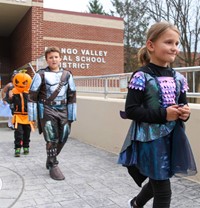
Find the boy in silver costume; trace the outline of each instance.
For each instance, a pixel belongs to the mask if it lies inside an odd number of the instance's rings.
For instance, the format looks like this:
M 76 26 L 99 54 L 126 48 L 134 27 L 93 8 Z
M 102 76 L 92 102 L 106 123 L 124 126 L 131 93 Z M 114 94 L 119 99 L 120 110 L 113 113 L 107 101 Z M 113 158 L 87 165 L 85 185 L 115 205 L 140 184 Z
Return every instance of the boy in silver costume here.
M 71 127 L 71 123 L 76 120 L 76 90 L 75 85 L 72 74 L 68 71 L 59 68 L 61 59 L 61 54 L 59 48 L 55 47 L 49 47 L 45 52 L 45 57 L 48 67 L 44 69 L 40 69 L 35 75 L 33 79 L 29 94 L 28 111 L 30 121 L 36 121 L 37 119 L 38 124 L 39 134 L 43 133 L 44 138 L 46 142 L 47 159 L 46 163 L 46 167 L 49 171 L 50 177 L 55 180 L 64 180 L 65 178 L 58 166 L 57 156 L 60 152 L 67 140 L 70 132 Z

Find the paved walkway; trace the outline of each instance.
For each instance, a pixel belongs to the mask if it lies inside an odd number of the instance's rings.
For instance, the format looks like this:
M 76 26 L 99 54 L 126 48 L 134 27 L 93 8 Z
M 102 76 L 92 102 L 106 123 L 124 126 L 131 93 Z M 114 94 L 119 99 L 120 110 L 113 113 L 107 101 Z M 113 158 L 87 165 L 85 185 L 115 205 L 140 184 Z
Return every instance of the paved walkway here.
M 31 134 L 31 143 L 30 154 L 27 156 L 21 155 L 20 159 L 14 157 L 13 141 L 13 131 L 7 128 L 0 128 L 0 208 L 61 208 L 59 207 L 69 208 L 127 208 L 127 201 L 138 193 L 139 189 L 133 182 L 124 168 L 116 164 L 117 159 L 116 155 L 93 147 L 70 138 L 64 148 L 59 157 L 60 167 L 66 177 L 65 181 L 55 181 L 49 178 L 48 172 L 45 168 L 46 153 L 45 152 L 45 144 L 41 135 L 36 132 Z M 173 195 L 171 208 L 185 208 L 189 207 L 200 208 L 200 184 L 195 183 L 184 179 L 173 178 L 172 183 Z M 152 202 L 151 200 L 144 208 L 152 208 Z

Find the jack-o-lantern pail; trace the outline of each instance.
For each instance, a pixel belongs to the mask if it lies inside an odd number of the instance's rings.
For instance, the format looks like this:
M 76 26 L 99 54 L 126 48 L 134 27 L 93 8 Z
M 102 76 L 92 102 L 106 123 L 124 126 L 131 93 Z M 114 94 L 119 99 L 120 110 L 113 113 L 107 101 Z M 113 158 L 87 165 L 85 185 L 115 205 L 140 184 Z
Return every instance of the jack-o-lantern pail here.
M 30 87 L 32 80 L 31 76 L 28 74 L 24 72 L 26 71 L 23 71 L 18 73 L 14 76 L 13 81 L 14 88 L 15 88 L 19 91 L 17 92 L 21 92 L 28 91 Z

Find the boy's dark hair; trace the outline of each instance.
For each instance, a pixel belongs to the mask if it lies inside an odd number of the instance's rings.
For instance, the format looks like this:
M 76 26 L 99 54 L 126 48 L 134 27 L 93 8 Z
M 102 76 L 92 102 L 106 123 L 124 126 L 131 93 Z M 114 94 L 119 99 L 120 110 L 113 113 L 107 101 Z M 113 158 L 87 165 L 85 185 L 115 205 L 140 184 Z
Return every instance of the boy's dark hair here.
M 60 47 L 52 46 L 50 47 L 48 47 L 45 51 L 45 59 L 47 59 L 47 55 L 52 52 L 58 52 L 60 57 L 61 57 L 61 52 L 59 48 Z

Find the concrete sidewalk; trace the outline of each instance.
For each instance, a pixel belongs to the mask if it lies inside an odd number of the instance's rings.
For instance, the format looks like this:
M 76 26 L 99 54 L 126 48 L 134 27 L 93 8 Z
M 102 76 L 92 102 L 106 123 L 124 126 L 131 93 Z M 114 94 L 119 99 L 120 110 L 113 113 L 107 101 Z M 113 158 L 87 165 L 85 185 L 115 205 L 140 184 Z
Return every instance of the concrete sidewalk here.
M 60 165 L 59 165 L 66 178 L 64 181 L 55 181 L 50 178 L 48 172 L 45 167 L 46 157 L 44 138 L 36 132 L 32 133 L 30 146 L 30 154 L 26 156 L 22 155 L 19 159 L 14 157 L 14 146 L 13 131 L 7 128 L 0 128 L 0 208 L 61 208 L 59 207 L 69 208 L 128 208 L 127 201 L 138 193 L 140 189 L 135 184 L 127 173 L 126 169 L 116 164 L 117 159 L 117 155 L 104 151 L 70 138 L 58 158 Z M 200 208 L 200 184 L 184 179 L 176 178 L 172 178 L 172 199 L 171 208 L 185 208 L 189 207 Z M 151 200 L 144 208 L 152 208 L 152 202 Z

